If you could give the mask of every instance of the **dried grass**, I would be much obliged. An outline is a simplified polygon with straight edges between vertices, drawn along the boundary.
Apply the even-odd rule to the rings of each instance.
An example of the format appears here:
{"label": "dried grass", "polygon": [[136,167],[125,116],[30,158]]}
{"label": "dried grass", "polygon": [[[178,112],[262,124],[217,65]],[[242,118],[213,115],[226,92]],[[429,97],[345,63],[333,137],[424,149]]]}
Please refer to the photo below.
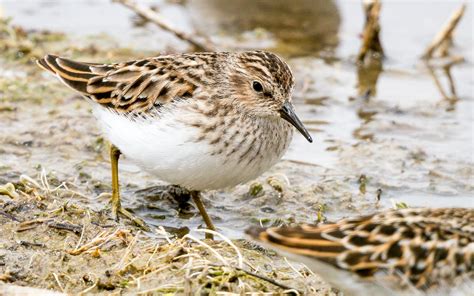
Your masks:
{"label": "dried grass", "polygon": [[[319,290],[323,296],[331,293],[330,287],[322,283],[316,275],[308,273],[302,265],[291,264],[282,258],[259,248],[243,240],[231,240],[218,232],[207,230],[199,230],[178,239],[160,227],[152,233],[144,233],[133,226],[114,222],[105,214],[74,203],[74,197],[85,197],[62,183],[56,187],[52,187],[44,170],[39,177],[39,181],[23,174],[15,185],[15,198],[0,196],[0,210],[6,215],[0,215],[0,244],[6,252],[0,252],[0,258],[4,258],[5,265],[0,265],[0,280],[13,285],[50,289],[66,293],[77,293],[81,295],[90,293],[107,292],[138,295],[167,294],[187,295],[192,293],[218,295],[233,295],[307,294]],[[212,234],[218,239],[214,241],[201,238],[203,232]],[[53,222],[63,227],[49,227]],[[5,291],[7,286],[0,286]]]}

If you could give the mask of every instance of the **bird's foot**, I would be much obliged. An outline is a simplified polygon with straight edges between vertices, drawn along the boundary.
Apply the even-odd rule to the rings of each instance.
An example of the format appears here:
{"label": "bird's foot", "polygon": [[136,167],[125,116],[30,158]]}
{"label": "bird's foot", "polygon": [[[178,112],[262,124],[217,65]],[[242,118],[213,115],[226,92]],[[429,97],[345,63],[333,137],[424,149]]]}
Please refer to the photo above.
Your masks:
{"label": "bird's foot", "polygon": [[122,207],[120,202],[114,202],[114,200],[112,200],[112,216],[115,221],[119,221],[119,214],[123,215],[124,216],[130,220],[135,224],[141,228],[146,231],[150,231],[151,230],[147,224],[140,218],[137,217],[130,212],[124,208]]}

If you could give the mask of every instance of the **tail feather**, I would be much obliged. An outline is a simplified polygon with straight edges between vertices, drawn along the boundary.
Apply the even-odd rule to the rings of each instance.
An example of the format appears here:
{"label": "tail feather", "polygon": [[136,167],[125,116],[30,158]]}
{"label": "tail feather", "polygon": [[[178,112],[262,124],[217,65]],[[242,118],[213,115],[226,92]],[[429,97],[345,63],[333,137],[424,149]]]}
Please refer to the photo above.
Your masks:
{"label": "tail feather", "polygon": [[92,72],[92,70],[89,65],[75,62],[53,55],[46,55],[44,59],[38,60],[38,64],[43,68],[51,72],[57,76],[61,81],[71,88],[84,94],[87,94],[87,85],[90,79],[96,76],[96,74]]}
{"label": "tail feather", "polygon": [[47,71],[53,73],[51,74],[56,74],[54,70],[50,67],[49,66],[46,62],[46,57],[41,59],[36,60],[37,65],[41,67],[43,69]]}
{"label": "tail feather", "polygon": [[60,57],[56,57],[56,60],[59,66],[63,69],[72,73],[83,74],[88,74],[92,73],[96,74],[92,67],[97,66],[99,66],[99,64],[94,64],[88,63],[78,62],[68,59]]}

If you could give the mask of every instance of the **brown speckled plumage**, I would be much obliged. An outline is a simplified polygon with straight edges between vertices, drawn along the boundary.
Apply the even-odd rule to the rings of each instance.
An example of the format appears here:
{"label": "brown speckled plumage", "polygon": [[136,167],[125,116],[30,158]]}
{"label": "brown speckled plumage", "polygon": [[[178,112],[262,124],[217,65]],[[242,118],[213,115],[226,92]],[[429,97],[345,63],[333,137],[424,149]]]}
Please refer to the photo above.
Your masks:
{"label": "brown speckled plumage", "polygon": [[[283,96],[291,93],[294,84],[293,77],[289,68],[283,61],[274,54],[260,51],[239,53],[222,52],[216,53],[199,53],[162,56],[114,64],[101,64],[77,62],[50,54],[38,61],[39,65],[58,76],[64,83],[96,102],[120,112],[147,112],[166,104],[177,98],[187,98],[220,100],[232,97],[238,100],[253,104],[251,97],[245,95],[246,90],[242,86],[248,84],[248,77],[254,76],[260,78],[265,85],[264,97],[278,101],[278,95]],[[209,117],[225,114],[225,104],[217,104],[204,111]],[[266,105],[261,102],[262,106],[272,107],[272,100],[265,100]],[[231,81],[232,87],[223,89],[221,85],[227,85],[227,81]]]}
{"label": "brown speckled plumage", "polygon": [[92,101],[93,111],[107,139],[111,142],[112,182],[112,211],[115,218],[119,212],[145,228],[143,222],[121,207],[118,186],[118,157],[123,154],[164,181],[193,190],[193,197],[209,229],[215,229],[199,198],[198,191],[231,187],[255,178],[268,169],[280,159],[290,144],[294,126],[311,142],[312,138],[296,115],[291,102],[291,97],[294,81],[291,71],[287,64],[273,53],[259,51],[239,52],[241,53],[219,52],[168,55],[114,64],[103,64],[78,62],[53,55],[48,55],[37,61],[38,65],[52,73],[65,84]]}
{"label": "brown speckled plumage", "polygon": [[[114,64],[102,64],[77,62],[50,54],[37,62],[40,66],[56,75],[61,81],[93,102],[95,114],[104,129],[107,138],[126,155],[156,174],[163,180],[195,190],[215,189],[239,184],[258,176],[280,159],[288,147],[293,134],[292,124],[311,142],[311,137],[295,114],[291,102],[294,79],[289,66],[275,54],[262,51],[242,52],[216,52],[167,55]],[[194,169],[186,170],[185,162],[194,165]],[[166,157],[171,164],[161,161],[159,157]],[[223,168],[229,169],[226,177]]]}
{"label": "brown speckled plumage", "polygon": [[[449,284],[460,278],[473,280],[474,272],[474,209],[450,208],[435,209],[423,208],[414,209],[392,210],[364,217],[344,219],[336,223],[313,225],[304,225],[292,227],[253,228],[246,231],[254,238],[278,249],[304,256],[302,260],[307,263],[311,260],[320,260],[340,269],[347,270],[367,279],[379,273],[385,273],[399,279],[398,284],[409,282],[416,288],[425,290],[435,285]],[[325,270],[314,270],[324,277]]]}

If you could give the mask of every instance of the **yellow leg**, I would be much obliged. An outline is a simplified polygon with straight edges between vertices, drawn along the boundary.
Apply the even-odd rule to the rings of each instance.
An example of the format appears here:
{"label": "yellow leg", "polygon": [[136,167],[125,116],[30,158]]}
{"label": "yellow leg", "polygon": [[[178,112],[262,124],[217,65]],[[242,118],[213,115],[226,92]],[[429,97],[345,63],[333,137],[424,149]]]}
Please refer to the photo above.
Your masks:
{"label": "yellow leg", "polygon": [[112,183],[112,195],[111,199],[112,211],[112,215],[115,220],[118,221],[118,213],[121,206],[119,187],[118,172],[118,164],[119,158],[121,154],[120,150],[112,144],[110,146],[110,159],[111,163]]}
{"label": "yellow leg", "polygon": [[[192,191],[191,194],[192,197],[194,202],[198,208],[200,213],[203,218],[204,222],[205,222],[208,229],[215,231],[216,229],[202,202],[200,197],[200,193],[197,191]],[[206,233],[205,237],[209,239],[214,239],[213,235],[209,233]]]}
{"label": "yellow leg", "polygon": [[112,213],[113,218],[118,222],[118,217],[119,213],[123,215],[148,232],[151,229],[146,225],[144,221],[136,217],[128,211],[121,206],[119,186],[118,169],[118,163],[121,153],[119,149],[112,144],[110,146],[111,172],[112,172],[112,195],[111,199]]}

